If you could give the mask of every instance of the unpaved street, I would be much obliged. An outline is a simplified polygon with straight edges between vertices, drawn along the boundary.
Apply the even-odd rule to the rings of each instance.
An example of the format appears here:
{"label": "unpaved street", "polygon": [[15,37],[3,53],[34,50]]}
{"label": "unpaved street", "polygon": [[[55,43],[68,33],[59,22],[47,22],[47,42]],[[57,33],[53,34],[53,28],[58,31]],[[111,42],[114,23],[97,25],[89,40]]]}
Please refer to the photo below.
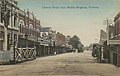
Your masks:
{"label": "unpaved street", "polygon": [[59,76],[57,75],[64,76],[120,76],[120,68],[116,68],[115,66],[111,64],[101,63],[97,63],[97,60],[95,58],[91,57],[91,52],[85,51],[87,52],[81,53],[70,53],[64,54],[53,56],[37,58],[36,60],[32,61],[30,61],[18,64],[12,65],[8,65],[0,66],[0,76]]}

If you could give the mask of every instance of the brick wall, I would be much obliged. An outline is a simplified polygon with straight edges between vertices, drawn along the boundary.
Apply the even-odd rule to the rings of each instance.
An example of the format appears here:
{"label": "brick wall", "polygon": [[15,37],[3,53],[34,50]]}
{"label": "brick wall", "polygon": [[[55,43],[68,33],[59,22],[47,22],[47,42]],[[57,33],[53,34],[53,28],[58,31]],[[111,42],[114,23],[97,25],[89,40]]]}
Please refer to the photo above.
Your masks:
{"label": "brick wall", "polygon": [[64,35],[58,32],[57,33],[56,35],[57,45],[62,46],[66,44],[66,40]]}

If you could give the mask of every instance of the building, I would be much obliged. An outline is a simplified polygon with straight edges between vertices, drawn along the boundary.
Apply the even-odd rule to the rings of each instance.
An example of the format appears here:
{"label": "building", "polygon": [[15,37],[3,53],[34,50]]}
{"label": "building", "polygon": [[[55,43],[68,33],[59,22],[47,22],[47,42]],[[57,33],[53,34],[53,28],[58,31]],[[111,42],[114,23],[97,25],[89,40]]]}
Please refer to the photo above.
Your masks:
{"label": "building", "polygon": [[99,43],[103,44],[107,39],[107,34],[104,30],[100,30],[100,42]]}
{"label": "building", "polygon": [[106,29],[106,32],[102,30],[100,30],[100,41],[99,42],[102,46],[101,47],[101,51],[99,52],[101,56],[100,59],[101,57],[100,61],[101,59],[100,63],[102,60],[105,60],[105,62],[110,62],[110,53],[111,53],[110,49],[109,40],[111,40],[114,36],[114,26],[109,24],[108,25]]}
{"label": "building", "polygon": [[51,33],[52,29],[51,27],[41,27],[41,39],[42,37],[41,41],[41,45],[49,46],[51,43],[51,42],[52,36],[51,38],[52,32]]}
{"label": "building", "polygon": [[61,46],[62,47],[66,45],[66,40],[65,36],[61,33],[57,32],[56,34],[57,46]]}
{"label": "building", "polygon": [[[12,61],[16,62],[15,61],[23,60],[25,60],[21,58],[25,58],[23,57],[30,55],[30,53],[34,54],[35,58],[36,57],[35,55],[39,56],[52,55],[53,55],[55,51],[57,55],[58,54],[63,53],[64,48],[59,46],[65,46],[65,36],[63,34],[57,33],[56,35],[56,31],[53,31],[51,27],[41,27],[40,20],[36,18],[36,17],[33,12],[30,12],[29,9],[25,10],[20,9],[17,5],[18,5],[18,2],[14,0],[0,0],[0,63],[2,60],[6,60],[7,62]],[[26,50],[18,50],[24,48]],[[31,49],[33,50],[29,50],[27,49]],[[32,52],[32,51],[34,50],[34,52]],[[55,46],[57,47],[54,47]]]}
{"label": "building", "polygon": [[72,50],[72,45],[69,45],[69,43],[71,38],[68,34],[68,36],[66,36],[66,48],[70,50]]}
{"label": "building", "polygon": [[[33,44],[34,41],[34,43],[38,42],[38,38],[42,37],[41,36],[40,29],[41,29],[40,20],[36,18],[32,12],[28,12],[30,11],[28,9],[26,13],[25,9],[24,11],[20,9],[19,10],[19,24],[18,22],[19,26],[19,46],[17,47],[27,47],[25,46],[30,47],[36,44]],[[27,43],[28,44],[22,44],[22,41],[23,43],[26,39]]]}
{"label": "building", "polygon": [[109,62],[117,66],[120,66],[120,55],[119,57],[120,51],[120,12],[115,16],[114,21],[114,25],[112,24],[106,24],[108,25],[106,30],[107,32],[107,40],[104,42],[103,46],[104,46],[103,50],[104,48],[104,53],[103,51],[104,55],[104,59],[108,59],[108,63]]}
{"label": "building", "polygon": [[41,44],[43,45],[50,46],[54,46],[56,39],[55,41],[56,37],[55,39],[56,31],[53,31],[51,27],[42,27],[41,30],[41,34],[42,40]]}
{"label": "building", "polygon": [[114,34],[115,32],[114,38],[113,39],[117,41],[115,45],[114,43],[114,46],[113,51],[114,49],[113,58],[113,64],[118,65],[116,66],[120,66],[120,12],[115,16],[114,20],[115,28]]}
{"label": "building", "polygon": [[66,38],[66,43],[69,44],[71,37],[68,35]]}
{"label": "building", "polygon": [[115,16],[114,20],[115,26],[115,37],[119,39],[120,35],[120,12]]}
{"label": "building", "polygon": [[115,31],[115,26],[112,24],[108,24],[107,29],[106,27],[107,38],[106,36],[106,41],[104,41],[103,46],[103,57],[106,62],[112,63],[113,61],[113,53],[115,49],[112,48],[114,48],[114,44],[112,42],[114,41]]}
{"label": "building", "polygon": [[13,46],[17,47],[18,37],[19,32],[18,23],[18,12],[19,8],[17,6],[17,2],[14,0],[0,0],[0,6],[1,4],[0,9],[1,9],[0,12],[1,10],[0,17],[0,50],[4,51],[2,50],[6,51],[10,50],[12,46],[13,48]]}
{"label": "building", "polygon": [[48,35],[52,33],[52,28],[50,27],[41,27],[41,37],[46,37],[46,39]]}

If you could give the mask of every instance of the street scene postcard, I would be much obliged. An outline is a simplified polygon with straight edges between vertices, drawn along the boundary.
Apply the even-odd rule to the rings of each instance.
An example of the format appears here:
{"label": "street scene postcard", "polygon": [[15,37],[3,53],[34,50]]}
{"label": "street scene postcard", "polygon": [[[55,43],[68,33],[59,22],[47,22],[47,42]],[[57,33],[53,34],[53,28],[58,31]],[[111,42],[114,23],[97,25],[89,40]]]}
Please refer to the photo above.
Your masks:
{"label": "street scene postcard", "polygon": [[120,0],[0,0],[0,76],[120,76]]}

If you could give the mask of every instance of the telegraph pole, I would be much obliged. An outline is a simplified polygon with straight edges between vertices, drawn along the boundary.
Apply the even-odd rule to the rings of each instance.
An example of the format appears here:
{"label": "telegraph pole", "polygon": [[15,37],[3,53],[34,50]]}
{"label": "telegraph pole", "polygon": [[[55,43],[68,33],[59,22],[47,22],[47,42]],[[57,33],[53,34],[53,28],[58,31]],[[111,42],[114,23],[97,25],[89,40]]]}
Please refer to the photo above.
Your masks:
{"label": "telegraph pole", "polygon": [[106,23],[107,21],[106,25],[107,23],[107,49],[109,54],[108,57],[108,62],[110,62],[110,44],[109,46],[110,37],[109,33],[110,29],[109,24],[109,20],[107,19]]}

